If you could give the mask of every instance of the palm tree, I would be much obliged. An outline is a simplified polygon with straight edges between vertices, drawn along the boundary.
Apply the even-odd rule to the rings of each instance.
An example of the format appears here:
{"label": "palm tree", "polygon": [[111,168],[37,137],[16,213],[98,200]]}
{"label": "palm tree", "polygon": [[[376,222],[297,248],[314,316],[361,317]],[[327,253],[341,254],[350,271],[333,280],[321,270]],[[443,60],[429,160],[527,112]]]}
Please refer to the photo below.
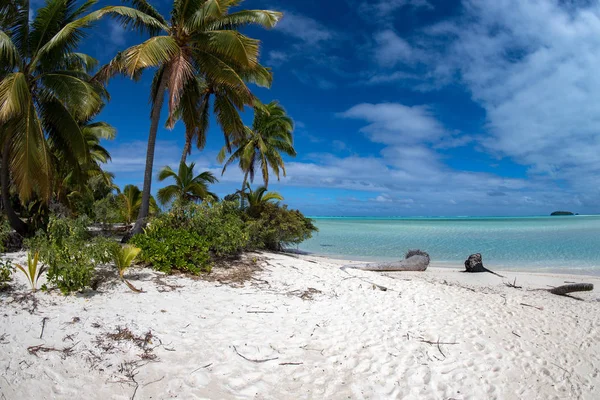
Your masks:
{"label": "palm tree", "polygon": [[159,181],[163,181],[169,178],[173,178],[176,183],[160,189],[157,194],[158,199],[163,205],[169,203],[174,200],[185,201],[185,202],[203,200],[211,198],[215,199],[219,198],[215,194],[209,191],[208,184],[213,184],[219,181],[208,170],[194,177],[194,171],[195,163],[191,163],[189,166],[185,163],[181,163],[177,174],[168,166],[164,167],[159,174]]}
{"label": "palm tree", "polygon": [[[121,215],[126,224],[131,224],[135,219],[138,213],[142,203],[142,193],[138,187],[130,184],[125,186],[122,192],[118,194],[118,200],[120,203],[120,207]],[[154,213],[159,209],[153,197],[150,197],[150,214]]]}
{"label": "palm tree", "polygon": [[[278,102],[274,101],[266,105],[260,105],[255,108],[255,114],[252,128],[245,127],[245,134],[242,139],[234,142],[237,149],[233,152],[224,165],[222,172],[224,174],[228,166],[237,160],[244,174],[244,178],[241,191],[244,192],[247,186],[248,178],[253,182],[257,166],[259,162],[265,188],[268,188],[270,168],[279,181],[280,171],[286,176],[285,166],[281,153],[294,157],[296,152],[293,146],[293,138],[292,133],[294,125],[292,120],[286,113],[284,108]],[[218,156],[218,162],[224,162],[227,148],[223,147]]]}
{"label": "palm tree", "polygon": [[248,191],[243,191],[241,194],[242,198],[245,198],[248,202],[248,208],[247,210],[250,215],[255,215],[259,214],[266,204],[272,201],[282,201],[283,197],[277,192],[269,192],[265,186],[261,186],[254,192],[248,183],[247,186]]}
{"label": "palm tree", "polygon": [[251,104],[255,100],[245,82],[252,82],[264,86],[270,86],[271,72],[258,63],[259,41],[241,34],[237,29],[248,24],[257,24],[267,28],[273,27],[281,17],[280,13],[262,10],[245,10],[229,13],[230,8],[240,4],[242,0],[201,0],[191,1],[175,0],[170,15],[170,22],[145,0],[131,0],[132,4],[140,11],[163,25],[162,34],[152,36],[147,40],[120,53],[98,75],[99,79],[107,79],[120,72],[136,79],[147,67],[157,67],[152,86],[150,98],[152,106],[144,180],[142,203],[133,233],[139,233],[148,214],[156,138],[160,115],[165,95],[168,91],[169,113],[166,126],[171,129],[179,118],[186,126],[186,137],[194,137],[193,130],[202,130],[204,114],[201,106],[208,98],[213,87],[218,87],[225,95],[215,96],[214,107],[217,121],[223,128],[226,137],[240,135],[243,130],[243,124],[236,110],[246,104]]}
{"label": "palm tree", "polygon": [[124,24],[155,30],[160,24],[143,13],[127,7],[105,7],[92,13],[88,11],[97,1],[90,0],[77,7],[76,0],[47,0],[30,22],[30,0],[13,0],[0,2],[0,139],[2,143],[2,169],[1,173],[2,195],[8,219],[14,229],[23,234],[27,233],[28,227],[16,214],[8,201],[10,186],[14,185],[21,202],[25,203],[36,196],[48,203],[52,193],[52,176],[55,167],[50,147],[61,153],[62,158],[75,172],[79,167],[79,160],[88,158],[86,139],[80,125],[89,121],[99,112],[107,97],[105,90],[98,82],[91,82],[88,74],[97,62],[89,56],[74,51],[80,41],[85,35],[84,30],[105,15],[117,16]]}
{"label": "palm tree", "polygon": [[[65,162],[60,151],[51,143],[49,147],[53,161],[56,166],[53,190],[54,199],[60,203],[67,206],[74,213],[73,200],[79,200],[85,202],[90,208],[94,200],[93,188],[97,187],[101,184],[110,190],[118,189],[113,182],[113,174],[102,170],[101,165],[111,160],[110,152],[100,144],[101,139],[113,140],[116,135],[116,129],[105,122],[84,124],[80,126],[86,141],[87,149],[86,157],[78,160],[78,169],[73,169],[70,164]],[[86,213],[92,211],[88,209]]]}

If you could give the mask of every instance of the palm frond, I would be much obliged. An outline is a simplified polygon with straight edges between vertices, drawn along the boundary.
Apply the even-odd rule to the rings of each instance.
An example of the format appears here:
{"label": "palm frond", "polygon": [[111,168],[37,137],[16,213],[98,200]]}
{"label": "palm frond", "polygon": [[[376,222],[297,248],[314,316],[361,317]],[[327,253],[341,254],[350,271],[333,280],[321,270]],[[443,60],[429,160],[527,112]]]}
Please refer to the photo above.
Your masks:
{"label": "palm frond", "polygon": [[159,181],[163,181],[169,178],[173,178],[177,180],[178,178],[178,174],[173,171],[171,167],[167,166],[164,166],[160,171],[158,177]]}
{"label": "palm frond", "polygon": [[12,40],[4,31],[0,30],[0,61],[1,69],[5,68],[9,71],[22,66],[22,60],[17,47]]}
{"label": "palm frond", "polygon": [[142,12],[152,17],[167,27],[168,23],[164,17],[159,13],[157,9],[153,7],[150,3],[145,0],[129,0],[133,7]]}
{"label": "palm frond", "polygon": [[10,167],[19,196],[22,202],[27,202],[36,190],[43,199],[49,199],[50,195],[51,169],[50,155],[47,146],[44,133],[33,103],[30,101],[21,117],[12,120],[8,127],[12,134],[10,146]]}
{"label": "palm frond", "polygon": [[58,99],[67,106],[77,120],[85,120],[98,113],[104,104],[102,96],[97,86],[89,82],[86,74],[82,74],[72,71],[56,71],[43,74],[40,78],[45,88],[51,92],[52,96]]}
{"label": "palm frond", "polygon": [[25,114],[29,109],[31,102],[31,97],[26,77],[22,72],[8,74],[0,82],[0,123],[4,123],[13,118]]}
{"label": "palm frond", "polygon": [[273,28],[281,19],[283,15],[282,13],[268,10],[244,10],[236,12],[224,16],[207,24],[206,28],[207,30],[228,29],[236,29],[251,24],[259,25],[267,29]]}
{"label": "palm frond", "polygon": [[168,62],[177,55],[181,54],[181,49],[172,36],[156,36],[147,40],[139,45],[133,46],[123,52],[120,66],[122,71],[133,77],[137,71],[149,67],[160,66]]}
{"label": "palm frond", "polygon": [[170,185],[163,188],[159,189],[157,193],[157,197],[159,202],[164,205],[168,204],[180,195],[181,192],[179,187],[175,185]]}

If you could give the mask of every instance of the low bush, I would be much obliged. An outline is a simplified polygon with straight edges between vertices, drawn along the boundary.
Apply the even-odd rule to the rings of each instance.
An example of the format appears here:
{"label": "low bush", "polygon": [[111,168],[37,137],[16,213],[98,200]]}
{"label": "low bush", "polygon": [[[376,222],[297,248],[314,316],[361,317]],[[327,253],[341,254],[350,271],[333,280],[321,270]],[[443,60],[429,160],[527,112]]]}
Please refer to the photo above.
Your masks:
{"label": "low bush", "polygon": [[211,260],[208,241],[196,232],[182,228],[173,228],[158,218],[150,223],[144,233],[136,235],[131,239],[131,243],[142,250],[137,259],[162,272],[171,273],[173,269],[194,274],[198,274],[202,272],[211,272]]}
{"label": "low bush", "polygon": [[311,219],[307,218],[298,210],[289,210],[286,205],[281,206],[277,204],[266,203],[257,217],[246,222],[250,240],[249,243],[249,248],[254,249],[265,249],[269,250],[280,251],[288,246],[296,245],[312,237],[312,233],[318,231]]}
{"label": "low bush", "polygon": [[40,260],[48,267],[47,276],[48,283],[55,285],[64,294],[82,290],[90,285],[96,264],[105,263],[111,261],[112,248],[119,245],[112,240],[101,237],[91,238],[87,228],[90,220],[85,216],[75,219],[61,218],[51,215],[47,232],[39,231],[33,238],[26,240],[26,246],[34,252],[38,252]]}
{"label": "low bush", "polygon": [[5,219],[0,217],[0,253],[4,253],[6,250],[6,243],[8,240],[12,231],[12,230],[9,224]]}
{"label": "low bush", "polygon": [[176,206],[168,213],[163,214],[157,220],[175,229],[185,229],[194,232],[203,237],[207,241],[212,255],[216,257],[230,257],[239,255],[247,246],[249,241],[249,236],[242,218],[242,213],[235,202],[225,202],[211,203],[205,202],[200,204],[190,203]]}
{"label": "low bush", "polygon": [[12,265],[12,261],[9,259],[0,259],[0,289],[2,289],[7,286],[7,285],[12,279],[12,274],[14,270],[14,268]]}
{"label": "low bush", "polygon": [[93,203],[93,209],[94,221],[105,225],[117,223],[124,221],[121,214],[120,205],[118,199],[115,195],[110,194],[105,197]]}

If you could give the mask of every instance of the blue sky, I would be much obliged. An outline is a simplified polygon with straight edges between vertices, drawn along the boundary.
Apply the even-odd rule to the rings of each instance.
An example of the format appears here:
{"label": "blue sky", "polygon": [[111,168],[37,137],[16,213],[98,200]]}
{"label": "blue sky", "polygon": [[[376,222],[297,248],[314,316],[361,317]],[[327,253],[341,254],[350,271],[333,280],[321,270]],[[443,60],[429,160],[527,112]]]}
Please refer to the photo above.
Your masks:
{"label": "blue sky", "polygon": [[[281,191],[289,205],[313,216],[341,215],[410,216],[459,215],[543,215],[561,208],[583,213],[599,213],[600,125],[600,6],[594,1],[520,0],[297,0],[277,1],[246,0],[243,8],[268,8],[283,11],[286,16],[273,31],[249,28],[247,33],[262,40],[262,63],[273,68],[274,82],[270,90],[256,88],[255,92],[264,102],[279,100],[296,122],[295,143],[299,156],[286,160],[288,175],[278,183],[272,179],[270,189]],[[149,73],[137,83],[119,77],[108,85],[112,99],[99,118],[118,128],[118,140],[106,144],[114,158],[105,168],[115,172],[117,184],[142,184],[149,119]],[[105,63],[115,52],[141,40],[137,34],[123,31],[116,23],[104,21],[91,32],[83,49]],[[183,144],[183,128],[180,123],[173,130],[159,129],[155,170],[165,165],[177,166]],[[215,156],[223,144],[222,135],[213,120],[205,150],[195,150],[189,160],[196,161],[198,168],[221,174]],[[221,196],[241,186],[242,174],[232,167],[212,189]],[[156,1],[152,2],[167,14],[170,1]],[[252,117],[249,109],[244,118],[249,125]],[[161,186],[155,181],[153,191]]]}

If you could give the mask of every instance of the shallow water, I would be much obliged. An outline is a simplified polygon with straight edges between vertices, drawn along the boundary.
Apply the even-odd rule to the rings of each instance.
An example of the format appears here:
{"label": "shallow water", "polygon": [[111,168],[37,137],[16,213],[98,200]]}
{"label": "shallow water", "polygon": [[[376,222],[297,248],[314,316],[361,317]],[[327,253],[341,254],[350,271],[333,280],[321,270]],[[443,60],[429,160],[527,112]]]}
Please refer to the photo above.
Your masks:
{"label": "shallow water", "polygon": [[599,275],[600,271],[600,216],[568,216],[558,217],[417,218],[314,218],[319,232],[298,247],[301,251],[341,258],[373,261],[399,259],[409,249],[419,248],[428,252],[434,263],[462,263],[471,253],[482,253],[485,265],[508,269],[581,273]]}

